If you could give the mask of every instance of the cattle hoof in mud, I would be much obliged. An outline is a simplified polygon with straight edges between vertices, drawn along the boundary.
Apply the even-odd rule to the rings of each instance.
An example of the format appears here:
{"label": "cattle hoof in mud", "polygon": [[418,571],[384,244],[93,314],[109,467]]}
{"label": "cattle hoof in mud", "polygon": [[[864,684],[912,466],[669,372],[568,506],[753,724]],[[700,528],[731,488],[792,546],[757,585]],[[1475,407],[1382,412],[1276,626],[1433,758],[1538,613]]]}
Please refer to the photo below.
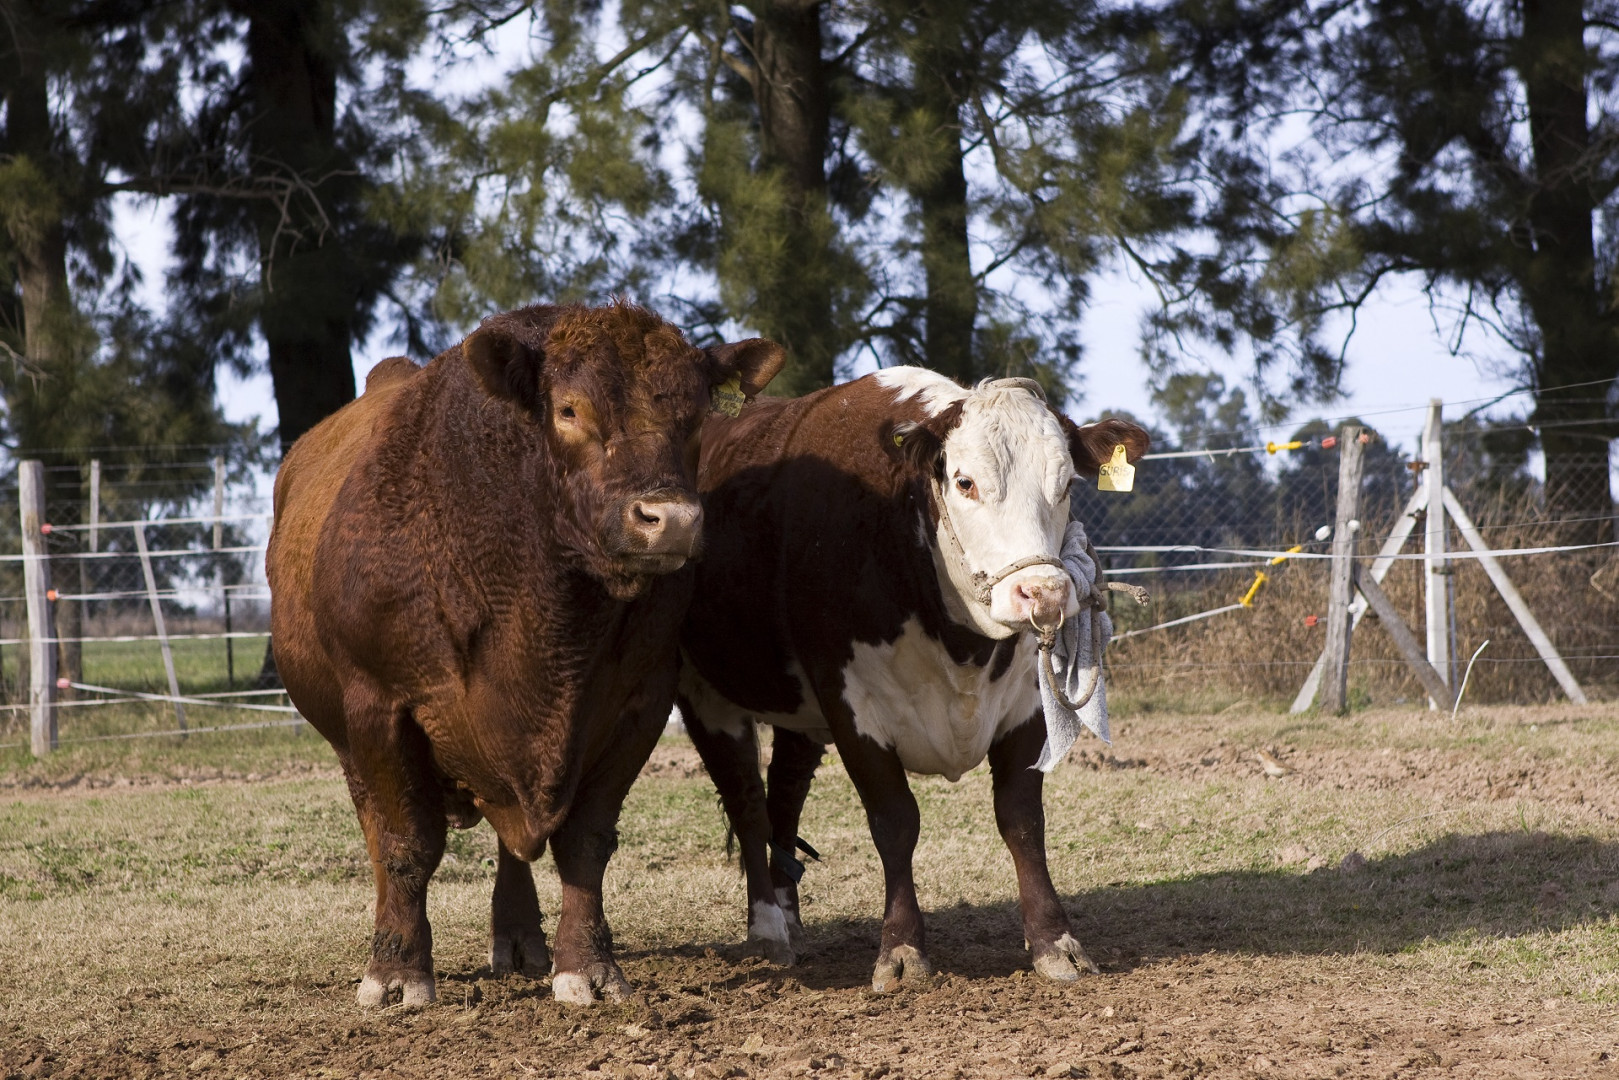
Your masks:
{"label": "cattle hoof in mud", "polygon": [[1100,968],[1088,956],[1081,945],[1069,933],[1064,933],[1061,937],[1042,950],[1035,958],[1034,965],[1036,972],[1044,977],[1059,981],[1077,981],[1082,973],[1100,974]]}
{"label": "cattle hoof in mud", "polygon": [[762,954],[767,961],[776,966],[794,966],[797,958],[789,923],[798,921],[790,919],[780,906],[763,901],[756,901],[753,906],[748,933],[749,944]]}
{"label": "cattle hoof in mud", "polygon": [[401,1003],[407,1006],[420,1006],[430,1004],[436,1000],[436,987],[432,975],[414,971],[402,972],[396,971],[383,976],[367,973],[362,980],[356,994],[358,1005],[368,1008],[382,1007],[389,1004],[391,994],[395,989],[400,991]]}
{"label": "cattle hoof in mud", "polygon": [[584,1006],[592,1005],[601,1000],[617,1003],[628,1000],[631,993],[629,985],[615,964],[609,963],[592,964],[585,972],[564,972],[556,974],[552,981],[553,996],[561,1003]]}
{"label": "cattle hoof in mud", "polygon": [[880,957],[875,966],[872,984],[874,992],[887,993],[899,988],[901,982],[915,983],[931,976],[933,968],[923,954],[913,946],[897,945]]}
{"label": "cattle hoof in mud", "polygon": [[519,932],[513,935],[498,935],[491,940],[490,963],[493,974],[500,976],[516,973],[533,978],[543,977],[551,969],[551,959],[544,932]]}

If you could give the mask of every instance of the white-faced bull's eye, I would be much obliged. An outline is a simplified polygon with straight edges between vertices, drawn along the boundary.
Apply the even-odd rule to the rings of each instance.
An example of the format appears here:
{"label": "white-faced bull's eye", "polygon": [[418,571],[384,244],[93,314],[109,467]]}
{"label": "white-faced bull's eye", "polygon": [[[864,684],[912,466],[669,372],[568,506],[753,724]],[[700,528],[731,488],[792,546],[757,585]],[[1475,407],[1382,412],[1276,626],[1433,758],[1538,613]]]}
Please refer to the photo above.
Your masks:
{"label": "white-faced bull's eye", "polygon": [[955,479],[955,483],[958,490],[964,497],[976,499],[977,495],[975,482],[969,477],[958,475]]}

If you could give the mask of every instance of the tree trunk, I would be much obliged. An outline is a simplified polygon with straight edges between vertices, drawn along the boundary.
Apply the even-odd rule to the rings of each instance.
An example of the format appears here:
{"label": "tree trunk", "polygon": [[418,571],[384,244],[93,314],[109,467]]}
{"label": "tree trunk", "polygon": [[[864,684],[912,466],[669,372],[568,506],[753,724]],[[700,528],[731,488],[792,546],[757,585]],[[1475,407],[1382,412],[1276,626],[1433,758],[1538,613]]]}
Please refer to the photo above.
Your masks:
{"label": "tree trunk", "polygon": [[830,121],[830,94],[827,68],[822,53],[822,0],[757,0],[749,5],[755,16],[752,34],[753,90],[759,119],[763,169],[775,171],[786,188],[785,218],[781,223],[785,252],[780,279],[756,291],[764,303],[747,317],[788,349],[789,363],[772,385],[772,392],[792,397],[832,384],[835,360],[843,345],[837,329],[833,295],[838,267],[833,242],[835,232],[828,211],[825,165]]}
{"label": "tree trunk", "polygon": [[1546,463],[1546,500],[1552,516],[1565,519],[1564,537],[1581,542],[1599,542],[1613,538],[1605,399],[1608,385],[1619,372],[1619,324],[1611,303],[1598,292],[1592,219],[1597,208],[1589,182],[1591,159],[1582,0],[1524,0],[1521,72],[1526,89],[1536,182],[1527,215],[1533,239],[1520,284],[1541,335],[1541,348],[1536,364],[1536,416]]}
{"label": "tree trunk", "polygon": [[[365,313],[358,311],[358,277],[332,227],[343,213],[358,213],[354,193],[359,181],[336,143],[337,35],[330,0],[240,0],[239,7],[248,17],[248,76],[253,115],[251,135],[254,171],[273,170],[303,185],[285,206],[262,204],[256,215],[261,261],[261,330],[266,342],[283,454],[306,431],[356,397],[351,351],[354,329]],[[271,642],[267,646],[255,687],[280,686]]]}
{"label": "tree trunk", "polygon": [[[24,448],[51,446],[56,409],[67,408],[80,329],[68,278],[63,169],[57,155],[49,97],[49,73],[40,40],[47,31],[48,14],[37,4],[14,9],[8,28],[15,51],[6,109],[2,155],[13,172],[9,203],[3,213],[16,258],[16,272],[21,301],[27,378],[17,380],[17,392],[7,404],[18,440]],[[48,488],[47,506],[53,522],[76,523],[78,488],[58,483]],[[79,603],[59,600],[53,608],[57,638],[80,638]],[[81,644],[66,639],[59,644],[59,675],[82,682]],[[64,591],[78,576],[69,560],[53,560],[53,578]]]}
{"label": "tree trunk", "polygon": [[355,386],[350,349],[354,329],[360,318],[355,274],[332,230],[340,212],[353,212],[352,195],[357,179],[337,145],[335,134],[338,42],[329,0],[244,0],[238,5],[248,17],[248,80],[253,114],[250,138],[255,172],[272,172],[299,185],[284,206],[265,201],[255,212],[260,247],[262,304],[260,327],[267,345],[283,451],[314,424],[355,398]]}
{"label": "tree trunk", "polygon": [[919,39],[913,54],[913,105],[936,139],[926,179],[913,190],[922,225],[921,254],[926,286],[924,356],[925,365],[967,383],[982,375],[975,363],[973,340],[978,304],[978,288],[972,272],[968,236],[969,209],[960,113],[964,102],[966,52],[959,23],[951,18],[918,19]]}

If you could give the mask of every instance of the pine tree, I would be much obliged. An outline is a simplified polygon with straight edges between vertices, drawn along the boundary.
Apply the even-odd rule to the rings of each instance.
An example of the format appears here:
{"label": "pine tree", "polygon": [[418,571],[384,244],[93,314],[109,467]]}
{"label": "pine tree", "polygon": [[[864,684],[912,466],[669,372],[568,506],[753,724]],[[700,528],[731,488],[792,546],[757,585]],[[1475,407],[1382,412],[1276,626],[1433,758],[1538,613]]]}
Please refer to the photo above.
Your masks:
{"label": "pine tree", "polygon": [[[1186,84],[1212,115],[1227,120],[1238,133],[1288,109],[1312,117],[1312,144],[1303,148],[1290,186],[1315,200],[1314,243],[1299,247],[1326,257],[1276,261],[1267,272],[1301,294],[1326,300],[1320,308],[1355,311],[1387,275],[1419,275],[1435,296],[1455,298],[1459,329],[1494,333],[1522,357],[1522,378],[1536,392],[1535,422],[1546,461],[1545,499],[1573,536],[1592,541],[1611,538],[1608,444],[1617,430],[1609,403],[1619,367],[1619,309],[1613,294],[1619,260],[1607,223],[1619,216],[1619,116],[1611,106],[1619,75],[1615,13],[1602,0],[1552,0],[1475,4],[1451,0],[1397,0],[1361,9],[1305,2],[1209,5],[1193,1],[1144,16],[1144,23],[1170,39],[1169,51],[1183,59]],[[1333,171],[1332,161],[1364,162],[1364,167]]]}
{"label": "pine tree", "polygon": [[147,191],[178,196],[175,217],[179,265],[173,279],[178,301],[200,314],[194,326],[242,369],[252,366],[254,336],[264,344],[277,407],[282,448],[355,396],[351,350],[372,328],[379,304],[423,241],[380,220],[367,205],[385,198],[381,175],[406,134],[393,120],[404,65],[427,38],[427,14],[417,0],[378,0],[353,4],[320,0],[190,0],[175,36],[193,47],[187,89],[201,104],[173,128],[171,140],[151,160],[142,181]]}
{"label": "pine tree", "polygon": [[[0,364],[0,431],[17,457],[41,456],[54,466],[86,465],[92,456],[110,462],[141,459],[141,443],[219,444],[234,437],[215,408],[213,358],[202,351],[167,347],[167,330],[133,300],[134,276],[115,259],[109,229],[110,199],[175,105],[173,66],[151,62],[150,41],[140,21],[119,10],[83,3],[8,0],[0,5],[0,87],[5,119],[0,131],[0,353],[10,362]],[[55,522],[77,522],[82,492],[79,469],[47,469],[47,508]],[[63,600],[55,608],[63,675],[80,678],[80,604]],[[183,484],[169,486],[159,494],[181,500],[191,493]],[[75,582],[78,568],[64,563],[56,572],[63,582]]]}

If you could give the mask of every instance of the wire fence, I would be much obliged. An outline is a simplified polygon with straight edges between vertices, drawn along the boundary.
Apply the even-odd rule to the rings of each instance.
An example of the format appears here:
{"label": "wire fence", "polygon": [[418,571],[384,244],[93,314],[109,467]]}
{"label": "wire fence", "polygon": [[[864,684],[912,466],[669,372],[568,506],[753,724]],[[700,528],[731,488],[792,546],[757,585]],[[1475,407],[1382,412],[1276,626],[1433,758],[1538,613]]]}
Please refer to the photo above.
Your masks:
{"label": "wire fence", "polygon": [[[270,524],[269,478],[262,469],[205,453],[173,454],[159,448],[115,463],[46,464],[43,539],[50,575],[49,609],[57,646],[58,725],[61,744],[162,734],[301,724],[269,665],[269,595],[263,572],[263,554]],[[30,661],[18,486],[15,477],[0,489],[0,505],[12,508],[0,518],[0,743],[11,744],[28,733]]]}
{"label": "wire fence", "polygon": [[[50,615],[58,644],[60,743],[298,724],[269,659],[269,598],[262,561],[270,524],[269,474],[250,462],[228,462],[195,450],[127,456],[120,464],[46,464],[45,545],[51,573]],[[1286,442],[1256,443],[1236,435],[1188,448],[1166,440],[1139,467],[1129,494],[1076,488],[1073,502],[1114,576],[1149,588],[1149,606],[1115,602],[1116,644],[1108,653],[1110,693],[1119,704],[1172,708],[1288,702],[1307,678],[1324,645],[1329,543],[1322,529],[1333,521],[1339,461],[1331,430],[1306,424]],[[1447,430],[1443,463],[1449,484],[1589,696],[1619,697],[1619,561],[1606,460],[1586,474],[1601,490],[1554,489],[1521,469],[1501,467],[1477,432],[1458,424]],[[1562,693],[1531,642],[1491,583],[1453,520],[1447,524],[1455,665],[1489,641],[1467,685],[1470,704],[1541,702]],[[0,580],[0,747],[27,741],[29,715],[28,635],[17,483],[1,485]],[[1363,560],[1378,551],[1422,482],[1411,453],[1380,439],[1367,446],[1357,546]],[[1356,704],[1416,703],[1424,690],[1374,618],[1354,635],[1349,695]],[[1419,637],[1425,621],[1420,529],[1382,581],[1385,593]]]}
{"label": "wire fence", "polygon": [[[1325,645],[1331,525],[1337,499],[1338,455],[1332,430],[1307,424],[1283,445],[1239,441],[1189,450],[1171,445],[1138,467],[1135,490],[1127,497],[1086,488],[1073,499],[1114,576],[1150,589],[1154,602],[1147,608],[1113,602],[1118,642],[1108,653],[1113,700],[1167,708],[1222,707],[1238,702],[1286,704],[1298,693]],[[1446,426],[1441,458],[1446,482],[1589,697],[1619,697],[1619,560],[1605,440],[1590,465],[1554,488],[1522,467],[1522,456],[1497,453],[1488,429],[1464,423]],[[1490,579],[1454,519],[1447,517],[1445,533],[1451,601],[1451,671],[1440,672],[1454,688],[1467,661],[1487,641],[1466,689],[1468,703],[1537,703],[1560,698],[1564,692]],[[1364,565],[1379,551],[1423,482],[1419,454],[1376,436],[1366,449],[1356,550]],[[1356,706],[1419,703],[1428,696],[1374,616],[1353,635],[1349,697]],[[1414,535],[1389,569],[1382,588],[1420,641],[1426,628],[1422,514]]]}

